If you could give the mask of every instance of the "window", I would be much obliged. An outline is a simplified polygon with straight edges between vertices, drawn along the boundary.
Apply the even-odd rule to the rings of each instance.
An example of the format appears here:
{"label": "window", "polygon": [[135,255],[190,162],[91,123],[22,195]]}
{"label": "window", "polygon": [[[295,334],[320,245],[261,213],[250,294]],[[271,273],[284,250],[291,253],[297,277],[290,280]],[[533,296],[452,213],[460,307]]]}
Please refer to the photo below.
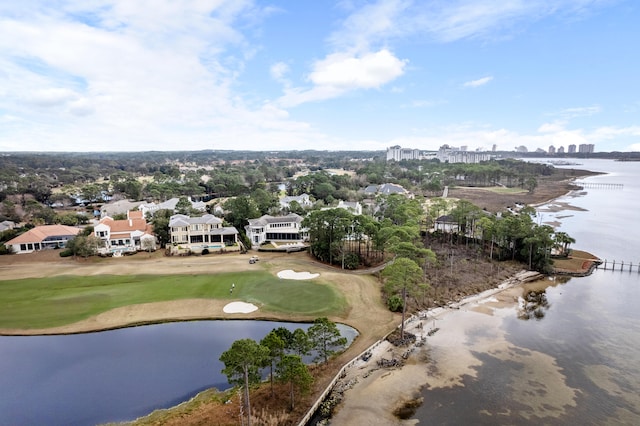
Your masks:
{"label": "window", "polygon": [[20,249],[21,251],[25,251],[27,250],[26,245],[27,244],[20,244]]}

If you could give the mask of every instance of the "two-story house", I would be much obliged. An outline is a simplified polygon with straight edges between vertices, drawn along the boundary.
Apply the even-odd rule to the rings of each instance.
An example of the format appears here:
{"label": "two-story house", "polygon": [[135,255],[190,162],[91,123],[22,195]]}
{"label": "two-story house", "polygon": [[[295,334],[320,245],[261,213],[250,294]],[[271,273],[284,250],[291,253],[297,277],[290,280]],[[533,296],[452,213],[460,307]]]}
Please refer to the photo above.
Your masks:
{"label": "two-story house", "polygon": [[302,222],[303,218],[296,214],[292,213],[285,216],[274,217],[268,214],[256,219],[249,219],[249,225],[245,226],[246,233],[253,247],[257,247],[267,241],[288,244],[302,243],[308,240],[308,232],[302,228]]}
{"label": "two-story house", "polygon": [[171,247],[172,254],[175,254],[187,252],[199,254],[205,254],[215,251],[240,251],[240,246],[238,243],[238,230],[234,227],[224,227],[221,219],[211,214],[207,214],[200,217],[192,217],[180,214],[177,214],[170,217],[169,224]]}
{"label": "two-story house", "polygon": [[98,225],[94,226],[94,235],[100,239],[102,243],[98,249],[98,253],[104,255],[120,255],[128,253],[134,253],[140,250],[156,250],[156,240],[153,234],[151,225],[147,223],[141,211],[127,211],[127,219],[115,220],[108,216],[101,219]]}

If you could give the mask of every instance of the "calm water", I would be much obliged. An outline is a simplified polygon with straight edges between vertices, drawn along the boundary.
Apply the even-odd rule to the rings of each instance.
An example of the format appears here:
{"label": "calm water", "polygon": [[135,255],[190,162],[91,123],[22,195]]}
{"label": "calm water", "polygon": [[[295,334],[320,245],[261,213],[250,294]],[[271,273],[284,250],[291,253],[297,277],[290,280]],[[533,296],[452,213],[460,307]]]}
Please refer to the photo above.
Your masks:
{"label": "calm water", "polygon": [[[482,363],[476,369],[478,377],[465,376],[463,387],[423,390],[424,402],[415,415],[420,424],[446,425],[481,424],[528,425],[640,425],[640,304],[640,275],[636,269],[632,272],[597,271],[589,277],[558,280],[545,290],[548,303],[544,318],[537,320],[518,320],[516,308],[506,315],[500,326],[510,346],[511,359],[483,352],[473,354]],[[539,213],[541,222],[560,222],[558,229],[567,232],[578,241],[573,247],[591,252],[603,259],[631,262],[637,265],[640,260],[640,163],[603,160],[575,160],[583,166],[563,166],[606,172],[607,175],[588,178],[586,182],[622,183],[623,190],[589,189],[564,197],[558,201],[574,206],[554,213],[542,206]],[[534,355],[559,368],[564,383],[554,385],[543,369],[523,372],[532,366],[522,362],[521,354]],[[561,409],[545,406],[532,411],[529,398],[555,396],[572,400]]]}
{"label": "calm water", "polygon": [[[157,408],[169,407],[188,399],[200,391],[212,387],[225,389],[229,387],[225,376],[220,373],[224,366],[219,360],[220,355],[237,339],[248,338],[259,340],[274,328],[283,326],[291,330],[298,328],[308,329],[309,324],[238,320],[234,321],[200,321],[161,324],[79,335],[22,337],[0,336],[0,425],[92,425],[112,421],[130,420],[149,413]],[[338,325],[342,335],[348,338],[349,345],[357,334],[353,328]]]}

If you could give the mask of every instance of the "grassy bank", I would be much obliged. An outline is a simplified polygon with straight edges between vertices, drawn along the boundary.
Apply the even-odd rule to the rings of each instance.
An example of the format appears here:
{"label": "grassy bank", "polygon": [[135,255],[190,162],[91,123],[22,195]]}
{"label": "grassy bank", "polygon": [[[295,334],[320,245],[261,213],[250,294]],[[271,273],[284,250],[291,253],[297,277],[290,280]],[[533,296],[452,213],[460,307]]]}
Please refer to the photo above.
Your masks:
{"label": "grassy bank", "polygon": [[[346,308],[345,298],[332,286],[317,280],[305,281],[283,280],[263,271],[212,274],[178,275],[132,275],[58,276],[46,278],[0,281],[0,328],[28,329],[54,327],[73,323],[119,307],[144,303],[188,299],[241,300],[259,305],[262,311],[281,312],[317,317],[338,314]],[[231,284],[235,284],[234,291],[230,293]]]}

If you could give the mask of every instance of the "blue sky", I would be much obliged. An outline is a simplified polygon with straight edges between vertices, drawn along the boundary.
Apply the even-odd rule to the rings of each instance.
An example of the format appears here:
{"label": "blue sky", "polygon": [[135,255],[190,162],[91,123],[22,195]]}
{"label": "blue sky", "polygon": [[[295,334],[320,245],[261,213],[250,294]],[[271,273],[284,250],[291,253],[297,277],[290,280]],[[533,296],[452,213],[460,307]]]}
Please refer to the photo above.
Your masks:
{"label": "blue sky", "polygon": [[593,142],[597,151],[640,151],[640,26],[640,3],[633,0],[336,0],[29,0],[0,2],[0,151],[120,151],[220,149],[275,150],[310,149],[333,150],[383,150],[392,145],[428,150],[447,144],[477,149],[512,150],[521,144],[531,150]]}

